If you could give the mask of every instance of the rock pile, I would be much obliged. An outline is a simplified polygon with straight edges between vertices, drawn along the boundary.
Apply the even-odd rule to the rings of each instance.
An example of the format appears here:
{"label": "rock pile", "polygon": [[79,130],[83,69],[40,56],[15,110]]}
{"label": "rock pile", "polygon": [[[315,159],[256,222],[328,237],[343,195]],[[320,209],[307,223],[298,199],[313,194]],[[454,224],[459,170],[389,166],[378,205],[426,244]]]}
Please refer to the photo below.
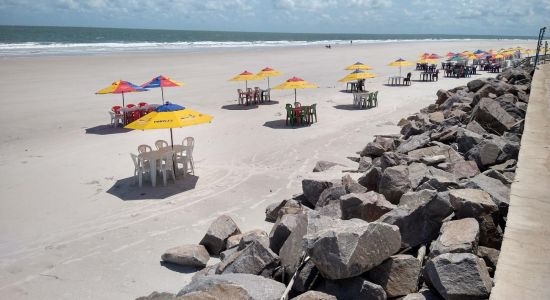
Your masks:
{"label": "rock pile", "polygon": [[[358,172],[363,174],[356,181],[349,175],[334,181],[306,179],[302,183],[302,195],[267,206],[265,220],[274,223],[270,234],[257,230],[242,233],[230,216],[222,216],[213,222],[199,245],[178,247],[169,250],[161,257],[165,261],[204,269],[194,275],[193,280],[176,295],[155,293],[144,299],[188,299],[228,297],[232,299],[280,299],[283,294],[295,299],[419,299],[487,299],[490,294],[508,212],[510,186],[514,176],[530,89],[531,75],[528,69],[517,68],[506,70],[496,78],[477,79],[450,90],[438,90],[435,103],[399,122],[400,135],[377,136],[351,159],[358,163]],[[323,172],[337,164],[321,161],[315,167],[314,172]],[[210,255],[221,257],[220,263],[206,266]]]}

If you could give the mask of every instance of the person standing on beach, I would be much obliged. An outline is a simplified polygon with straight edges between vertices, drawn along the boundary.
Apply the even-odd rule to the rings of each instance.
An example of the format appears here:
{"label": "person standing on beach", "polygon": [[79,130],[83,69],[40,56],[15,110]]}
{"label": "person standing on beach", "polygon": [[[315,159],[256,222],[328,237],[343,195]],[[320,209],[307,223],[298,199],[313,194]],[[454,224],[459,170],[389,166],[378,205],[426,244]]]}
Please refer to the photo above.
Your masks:
{"label": "person standing on beach", "polygon": [[351,41],[350,39],[350,45],[354,44],[353,43],[352,39]]}

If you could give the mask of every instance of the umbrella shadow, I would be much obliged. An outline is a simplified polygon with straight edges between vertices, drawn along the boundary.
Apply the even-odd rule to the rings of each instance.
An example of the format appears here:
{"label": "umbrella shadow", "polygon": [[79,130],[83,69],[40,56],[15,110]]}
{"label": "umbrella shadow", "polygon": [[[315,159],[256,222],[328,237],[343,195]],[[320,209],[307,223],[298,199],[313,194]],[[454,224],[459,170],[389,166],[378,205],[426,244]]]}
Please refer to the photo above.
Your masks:
{"label": "umbrella shadow", "polygon": [[180,175],[177,177],[175,183],[170,179],[167,180],[167,185],[163,186],[162,176],[157,177],[157,182],[156,187],[152,187],[151,183],[147,180],[144,180],[141,189],[135,181],[134,176],[118,180],[115,183],[107,192],[108,193],[115,196],[124,201],[139,200],[159,200],[194,189],[199,178],[198,176],[188,174],[184,177]]}
{"label": "umbrella shadow", "polygon": [[86,134],[104,135],[117,134],[126,133],[130,131],[132,131],[132,129],[128,129],[123,127],[114,127],[111,125],[100,125],[93,127],[84,129]]}
{"label": "umbrella shadow", "polygon": [[162,261],[160,261],[160,265],[172,271],[173,271],[184,274],[188,274],[197,272],[200,269],[194,267],[184,266],[168,262]]}
{"label": "umbrella shadow", "polygon": [[369,107],[370,108],[361,109],[356,106],[357,105],[349,104],[342,104],[333,106],[335,109],[343,110],[354,111],[362,111],[372,109]]}
{"label": "umbrella shadow", "polygon": [[255,104],[251,105],[233,104],[228,104],[230,105],[225,105],[221,107],[222,109],[229,110],[246,110],[257,109],[258,107],[259,106]]}
{"label": "umbrella shadow", "polygon": [[294,126],[289,124],[289,125],[286,124],[286,120],[282,119],[280,120],[278,120],[268,121],[263,124],[263,126],[273,129],[295,129],[306,128],[310,126],[308,125],[300,125],[298,126],[294,125]]}
{"label": "umbrella shadow", "polygon": [[410,87],[410,85],[393,85],[385,83],[386,84],[382,84],[385,86],[392,87]]}
{"label": "umbrella shadow", "polygon": [[269,101],[265,101],[260,103],[260,105],[264,106],[267,105],[274,105],[279,104],[279,101],[273,100]]}

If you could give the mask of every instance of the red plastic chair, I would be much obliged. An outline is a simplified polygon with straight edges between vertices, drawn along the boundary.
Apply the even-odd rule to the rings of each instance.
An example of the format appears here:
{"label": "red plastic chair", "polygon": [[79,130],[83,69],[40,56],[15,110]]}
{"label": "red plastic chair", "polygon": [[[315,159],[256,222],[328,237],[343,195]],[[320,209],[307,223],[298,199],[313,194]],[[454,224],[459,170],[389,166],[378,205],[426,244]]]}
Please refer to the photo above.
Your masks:
{"label": "red plastic chair", "polygon": [[131,108],[137,106],[134,104],[127,104],[126,106],[127,108]]}
{"label": "red plastic chair", "polygon": [[110,109],[116,114],[120,114],[120,112],[121,106],[114,106]]}
{"label": "red plastic chair", "polygon": [[148,103],[142,102],[138,103],[139,108],[140,107],[143,107],[147,105],[148,105]]}

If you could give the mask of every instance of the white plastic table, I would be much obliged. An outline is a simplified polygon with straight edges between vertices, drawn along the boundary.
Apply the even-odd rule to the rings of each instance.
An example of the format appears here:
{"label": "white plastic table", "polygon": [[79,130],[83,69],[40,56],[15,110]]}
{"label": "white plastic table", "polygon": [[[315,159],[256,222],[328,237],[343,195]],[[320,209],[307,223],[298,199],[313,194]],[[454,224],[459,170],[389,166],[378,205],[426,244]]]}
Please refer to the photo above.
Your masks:
{"label": "white plastic table", "polygon": [[[174,155],[175,151],[170,148],[172,147],[166,147],[168,148],[163,148],[159,150],[152,151],[140,153],[138,157],[143,160],[149,161],[150,167],[150,173],[152,186],[155,187],[156,185],[156,164],[158,160],[164,159],[168,159]],[[174,150],[176,147],[174,145]]]}

